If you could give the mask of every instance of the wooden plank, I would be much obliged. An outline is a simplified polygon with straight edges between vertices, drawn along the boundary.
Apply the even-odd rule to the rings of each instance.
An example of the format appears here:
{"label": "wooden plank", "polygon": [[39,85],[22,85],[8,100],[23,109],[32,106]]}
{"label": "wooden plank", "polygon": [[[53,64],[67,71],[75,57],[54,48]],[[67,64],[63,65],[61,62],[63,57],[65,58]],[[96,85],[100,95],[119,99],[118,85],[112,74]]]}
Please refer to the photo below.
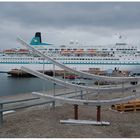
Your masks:
{"label": "wooden plank", "polygon": [[102,121],[98,121],[84,120],[77,120],[73,119],[70,119],[66,120],[60,120],[60,123],[65,124],[71,124],[84,125],[97,125],[101,126],[102,125],[106,125],[106,126],[110,125],[110,122]]}
{"label": "wooden plank", "polygon": [[11,110],[3,112],[3,116],[4,115],[11,113],[14,113],[16,111],[14,110]]}
{"label": "wooden plank", "polygon": [[140,99],[135,99],[137,100],[132,100],[127,103],[140,103]]}
{"label": "wooden plank", "polygon": [[139,104],[133,103],[125,103],[127,104],[123,103],[125,104],[115,105],[114,106],[112,109],[119,111],[125,111],[123,112],[134,111],[139,111],[140,109],[140,104],[138,103]]}

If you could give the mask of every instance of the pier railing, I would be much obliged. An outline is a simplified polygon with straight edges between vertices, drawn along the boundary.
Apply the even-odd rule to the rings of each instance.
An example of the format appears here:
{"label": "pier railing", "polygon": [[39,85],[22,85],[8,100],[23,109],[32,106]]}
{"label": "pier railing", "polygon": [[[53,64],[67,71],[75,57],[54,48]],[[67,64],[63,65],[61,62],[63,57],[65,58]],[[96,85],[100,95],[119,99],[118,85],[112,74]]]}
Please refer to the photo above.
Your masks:
{"label": "pier railing", "polygon": [[[47,100],[45,99],[44,101],[39,99],[42,99],[39,97],[29,97],[31,98],[21,99],[15,99],[17,100],[13,99],[14,100],[10,99],[11,100],[7,99],[2,101],[0,101],[0,127],[4,126],[3,125],[3,120],[4,114],[2,113],[9,111],[13,111],[26,108],[35,106],[40,105],[47,104],[51,104],[53,105],[55,101],[52,99],[47,99]],[[73,91],[69,92],[56,94],[55,96],[61,96],[66,95],[70,97],[68,98],[73,98],[78,97],[82,99],[84,95],[88,95],[93,94],[93,92],[89,92],[87,93],[86,91],[78,90],[77,91]],[[12,106],[11,105],[12,104],[14,104],[15,103],[24,103],[26,104]],[[10,105],[10,108],[5,106],[5,105]],[[37,101],[35,102],[29,102],[31,101]]]}
{"label": "pier railing", "polygon": [[[2,127],[3,123],[3,116],[4,116],[3,112],[14,110],[16,110],[26,108],[35,106],[40,105],[51,103],[53,102],[53,100],[49,100],[41,101],[39,103],[39,100],[41,98],[37,97],[32,97],[30,98],[24,99],[12,100],[8,100],[0,101],[0,127]],[[27,101],[34,101],[32,100],[37,101],[38,101],[38,102],[34,103],[29,103],[25,105],[16,106],[12,107],[7,107],[7,108],[3,106],[7,104],[17,103],[18,102],[23,103],[23,102],[27,103]]]}

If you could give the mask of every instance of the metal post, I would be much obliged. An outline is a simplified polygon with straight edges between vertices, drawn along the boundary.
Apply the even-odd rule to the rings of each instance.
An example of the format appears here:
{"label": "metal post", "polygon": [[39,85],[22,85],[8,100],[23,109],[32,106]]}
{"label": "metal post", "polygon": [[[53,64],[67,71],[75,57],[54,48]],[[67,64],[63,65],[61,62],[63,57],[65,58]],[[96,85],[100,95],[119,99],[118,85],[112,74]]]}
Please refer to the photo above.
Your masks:
{"label": "metal post", "polygon": [[81,90],[80,94],[81,92],[81,99],[83,99],[83,91]]}
{"label": "metal post", "polygon": [[99,78],[98,81],[98,96],[99,94],[99,86],[100,82],[99,84]]}
{"label": "metal post", "polygon": [[[124,84],[124,79],[122,79],[122,94],[124,94],[124,86],[125,82]],[[125,77],[125,73],[123,73],[123,77]]]}
{"label": "metal post", "polygon": [[54,84],[54,97],[55,95],[55,65],[53,63],[53,72]]}
{"label": "metal post", "polygon": [[[55,64],[53,64],[53,72],[54,84],[54,91],[53,95],[55,96]],[[52,105],[53,111],[55,108],[55,100],[54,102],[53,100]]]}
{"label": "metal post", "polygon": [[[0,127],[2,127],[3,123],[3,113],[4,112],[0,111]],[[0,104],[0,110],[4,109],[3,108],[3,104]]]}
{"label": "metal post", "polygon": [[64,69],[64,80],[65,82],[64,93],[66,93],[66,77],[65,79],[66,75],[66,71]]}
{"label": "metal post", "polygon": [[74,106],[74,119],[77,120],[78,120],[78,105],[76,103]]}
{"label": "metal post", "polygon": [[56,109],[55,108],[55,101],[52,101],[51,111],[52,110]]}
{"label": "metal post", "polygon": [[45,59],[43,57],[43,74],[45,73],[44,69],[45,71],[45,65],[44,61]]}
{"label": "metal post", "polygon": [[97,121],[99,122],[101,119],[101,106],[97,106]]}
{"label": "metal post", "polygon": [[[45,62],[44,64],[45,58],[43,58],[43,74],[45,74]],[[42,90],[45,91],[45,84],[43,80],[43,84],[41,85],[43,85]]]}

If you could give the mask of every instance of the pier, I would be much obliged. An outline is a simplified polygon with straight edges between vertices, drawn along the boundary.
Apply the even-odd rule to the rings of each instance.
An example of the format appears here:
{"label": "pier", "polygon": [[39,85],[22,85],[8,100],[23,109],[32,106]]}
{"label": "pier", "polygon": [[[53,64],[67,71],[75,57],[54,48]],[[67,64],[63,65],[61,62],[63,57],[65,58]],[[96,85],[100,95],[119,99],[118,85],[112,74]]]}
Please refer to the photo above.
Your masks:
{"label": "pier", "polygon": [[[105,126],[101,127],[93,125],[68,125],[60,124],[60,119],[63,120],[70,117],[73,119],[74,115],[73,105],[56,103],[55,111],[51,109],[51,104],[43,104],[17,110],[15,112],[11,113],[4,114],[3,121],[3,126],[0,130],[0,137],[6,138],[8,137],[17,138],[21,137],[28,138],[45,138],[43,137],[52,138],[68,138],[66,137],[73,138],[99,138],[104,137],[104,138],[108,137],[112,138],[116,137],[119,138],[123,138],[127,137],[129,138],[133,137],[138,138],[140,137],[139,128],[140,126],[138,122],[140,122],[139,112],[133,112],[119,113],[108,108],[110,107],[106,106],[102,106],[101,112],[103,115],[101,119],[109,120],[111,121],[111,125],[109,126]],[[79,106],[78,109],[79,114],[78,119],[89,120],[96,119],[97,108],[96,107],[84,106]],[[32,96],[31,92],[27,94],[22,94],[9,97],[3,97],[4,100],[18,100],[20,99],[31,98]],[[59,94],[60,93],[62,92],[62,88],[61,90],[57,90]],[[50,93],[52,92],[53,94],[53,90],[51,90]]]}
{"label": "pier", "polygon": [[[8,75],[14,77],[35,77],[35,76],[26,72],[21,70],[22,69],[12,69],[11,71],[7,72]],[[48,70],[42,71],[44,70],[37,70],[40,72],[50,76],[53,76],[53,71],[52,70]],[[63,71],[59,70],[56,71],[56,76],[63,76]]]}
{"label": "pier", "polygon": [[[89,125],[96,126],[103,126],[110,127],[110,126],[114,120],[118,123],[114,117],[118,116],[114,113],[117,116],[113,116],[110,114],[112,110],[107,109],[112,105],[119,103],[123,103],[139,98],[139,92],[140,85],[139,83],[140,77],[118,76],[119,77],[89,73],[83,71],[79,71],[66,66],[63,64],[58,62],[52,58],[42,53],[31,46],[24,41],[19,38],[19,42],[27,47],[28,47],[39,55],[47,59],[53,63],[53,75],[51,76],[44,74],[44,70],[43,72],[32,70],[26,67],[21,67],[21,70],[37,77],[45,81],[49,81],[53,83],[53,90],[50,91],[50,93],[47,91],[43,91],[37,92],[33,91],[32,94],[35,97],[22,100],[8,101],[10,102],[4,101],[1,104],[1,122],[3,122],[3,117],[2,117],[4,110],[3,109],[3,105],[17,102],[24,102],[34,100],[44,99],[47,102],[44,104],[52,103],[51,109],[52,107],[52,114],[47,112],[47,115],[50,114],[52,115],[50,120],[46,122],[57,120],[55,123],[55,127],[60,121],[61,127],[65,124],[74,125],[86,125],[88,132],[92,130],[92,136],[94,133],[97,137],[102,135],[104,137],[106,136],[106,132],[101,129],[94,129],[90,129]],[[88,78],[92,79],[97,80],[97,85],[87,84],[89,85],[80,85],[66,81],[65,77],[66,71],[73,73],[83,78]],[[57,79],[56,74],[55,65],[58,66],[64,70],[64,79]],[[44,119],[42,119],[40,118],[44,117],[44,112],[40,112],[37,120],[41,119],[41,121],[37,122],[34,117],[34,123],[39,127],[44,125]],[[110,82],[109,84],[103,86],[99,85],[100,81]],[[62,87],[60,90],[64,92],[59,92],[55,85],[58,85]],[[124,124],[129,124],[125,123],[125,119],[119,118],[119,120],[122,119]],[[110,136],[114,133],[111,133],[113,129],[109,130]],[[31,107],[27,105],[20,108],[23,108]],[[130,84],[132,82],[137,82],[134,85]],[[37,103],[31,106],[41,105]],[[10,108],[11,110],[16,109],[20,109],[15,107],[16,108]],[[125,128],[124,131],[123,136],[126,132]],[[83,130],[83,126],[79,131]],[[41,132],[37,128],[37,132]],[[63,131],[61,135],[65,135]],[[71,108],[71,112],[69,109],[67,108]],[[41,122],[43,124],[37,124]],[[53,135],[54,133],[54,129],[53,127]],[[67,112],[68,114],[70,116],[67,116]],[[50,134],[47,134],[47,138],[48,136]],[[85,134],[86,138],[88,136]],[[69,133],[71,134],[75,133],[71,130],[74,133]],[[57,131],[59,130],[57,127]],[[111,83],[114,82],[114,84]],[[70,129],[67,130],[70,131]],[[81,112],[82,109],[82,114]],[[32,117],[33,119],[33,114]]]}

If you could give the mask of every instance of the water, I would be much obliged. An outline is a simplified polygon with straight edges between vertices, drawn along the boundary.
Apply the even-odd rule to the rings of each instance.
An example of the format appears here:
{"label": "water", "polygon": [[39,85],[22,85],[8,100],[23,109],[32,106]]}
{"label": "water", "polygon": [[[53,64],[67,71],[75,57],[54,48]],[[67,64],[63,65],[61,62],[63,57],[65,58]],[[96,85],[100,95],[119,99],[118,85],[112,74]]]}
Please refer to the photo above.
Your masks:
{"label": "water", "polygon": [[[13,78],[15,77],[8,76],[8,74],[4,73],[0,73],[0,96],[5,96],[19,94],[32,92],[37,91],[46,91],[54,88],[54,85],[54,84],[49,81],[43,80],[36,77],[32,77],[26,78],[28,77],[22,78],[24,77],[19,77]],[[92,85],[91,80],[80,80],[82,83],[82,81],[87,84],[91,83]],[[77,79],[73,81],[74,80],[69,80],[67,79],[68,82],[78,82],[79,80]],[[62,88],[62,86],[60,86],[56,85],[55,87],[58,88]],[[56,78],[62,79],[62,77],[58,77]]]}
{"label": "water", "polygon": [[[36,77],[24,78],[14,78],[9,76],[5,73],[0,73],[0,96],[14,95],[16,94],[27,93],[35,91],[40,91],[49,90],[53,88],[54,87],[53,83],[48,82],[50,81],[45,81],[40,79]],[[57,88],[59,87],[57,86],[56,86]]]}

